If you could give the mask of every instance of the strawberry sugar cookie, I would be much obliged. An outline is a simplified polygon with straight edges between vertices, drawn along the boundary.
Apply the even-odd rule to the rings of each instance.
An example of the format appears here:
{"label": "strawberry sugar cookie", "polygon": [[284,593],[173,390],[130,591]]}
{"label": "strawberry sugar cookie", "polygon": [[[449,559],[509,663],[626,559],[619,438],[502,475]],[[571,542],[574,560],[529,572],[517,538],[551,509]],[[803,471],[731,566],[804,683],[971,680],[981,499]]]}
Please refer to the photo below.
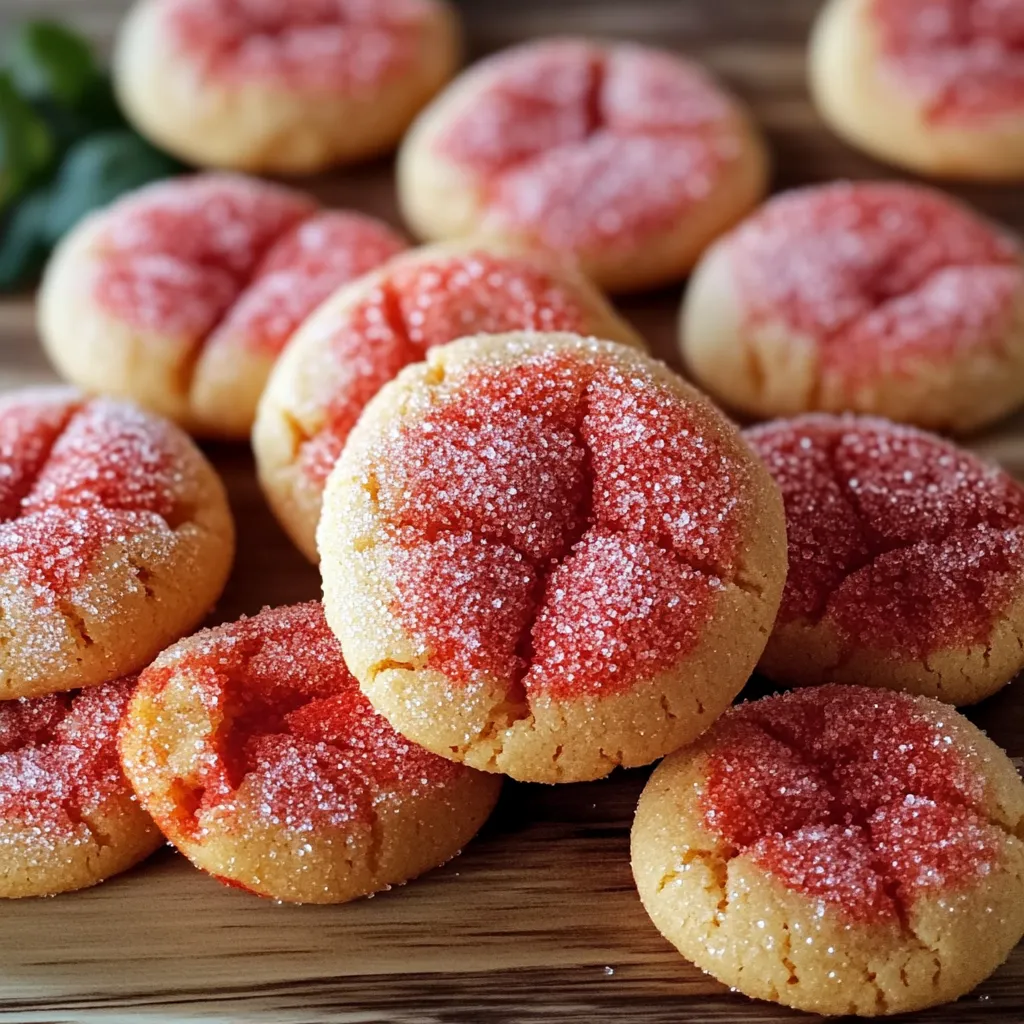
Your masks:
{"label": "strawberry sugar cookie", "polygon": [[483,232],[502,239],[525,241],[575,256],[586,275],[612,291],[634,290],[676,280],[685,275],[709,242],[753,207],[765,190],[767,161],[763,144],[743,109],[699,67],[673,55],[633,44],[602,44],[574,39],[526,43],[485,60],[459,78],[420,116],[403,143],[398,163],[399,197],[407,222],[424,239],[441,240]]}
{"label": "strawberry sugar cookie", "polygon": [[270,369],[295,327],[336,287],[372,269],[405,247],[401,237],[381,222],[356,212],[319,210],[311,196],[265,182],[227,174],[205,174],[176,179],[143,188],[84,220],[60,245],[45,273],[39,304],[39,330],[48,355],[62,376],[87,390],[130,398],[200,435],[247,438]]}
{"label": "strawberry sugar cookie", "polygon": [[1024,932],[1024,787],[1008,757],[972,724],[945,705],[918,696],[831,685],[745,704],[727,711],[699,742],[664,759],[641,795],[632,832],[632,867],[641,898],[656,927],[684,956],[722,982],[750,996],[821,1014],[870,1016],[911,1011],[952,1000],[970,991],[1003,962]]}
{"label": "strawberry sugar cookie", "polygon": [[162,844],[164,839],[147,814],[141,809],[121,769],[117,747],[117,729],[136,683],[133,677],[72,693],[58,693],[33,699],[0,701],[0,898],[50,895],[93,885],[138,863]]}
{"label": "strawberry sugar cookie", "polygon": [[298,547],[313,561],[317,558],[315,536],[325,481],[365,403],[405,365],[422,359],[429,348],[472,334],[527,330],[565,330],[594,335],[642,348],[644,343],[589,284],[575,272],[539,252],[493,243],[463,242],[423,248],[391,261],[386,267],[339,291],[302,325],[272,374],[258,410],[253,439],[258,472],[268,501]]}
{"label": "strawberry sugar cookie", "polygon": [[784,519],[778,491],[733,426],[706,400],[660,363],[621,345],[557,333],[480,336],[434,349],[381,390],[365,409],[328,481],[318,533],[327,617],[366,696],[401,734],[442,756],[525,781],[566,782],[600,778],[618,765],[643,765],[697,737],[732,700],[757,662],[776,612],[785,574]]}
{"label": "strawberry sugar cookie", "polygon": [[790,566],[780,612],[759,668],[774,681],[788,685],[849,682],[909,690],[956,704],[971,704],[997,691],[1024,667],[1024,490],[1008,474],[938,437],[879,419],[817,415],[774,422],[748,430],[745,435],[781,488],[786,511]]}
{"label": "strawberry sugar cookie", "polygon": [[106,399],[89,399],[70,389],[53,388],[16,391],[0,397],[0,611],[0,700],[39,695],[97,684],[139,670],[169,643],[197,625],[218,598],[230,571],[234,550],[233,524],[222,483],[203,456],[179,429],[128,404]]}
{"label": "strawberry sugar cookie", "polygon": [[446,0],[140,0],[124,22],[114,56],[114,79],[123,109],[142,134],[190,163],[270,174],[307,174],[384,152],[396,143],[416,114],[457,69],[461,37],[455,14]]}
{"label": "strawberry sugar cookie", "polygon": [[845,139],[876,157],[926,174],[983,180],[1024,178],[1024,9],[1017,0],[829,0],[818,18],[810,49],[810,80],[812,93],[824,119]]}
{"label": "strawberry sugar cookie", "polygon": [[347,901],[409,880],[455,856],[489,816],[500,790],[500,780],[425,752],[401,737],[371,708],[348,671],[318,602],[275,609],[188,637],[165,652],[142,676],[121,732],[122,764],[142,803],[172,843],[196,865],[226,883],[267,897],[296,902],[334,903]]}
{"label": "strawberry sugar cookie", "polygon": [[1001,228],[937,191],[904,183],[838,183],[795,190],[773,199],[710,249],[696,270],[685,299],[681,324],[682,353],[694,378],[725,405],[758,419],[814,411],[873,413],[931,429],[967,432],[995,420],[1024,403],[1024,260],[1020,243]]}

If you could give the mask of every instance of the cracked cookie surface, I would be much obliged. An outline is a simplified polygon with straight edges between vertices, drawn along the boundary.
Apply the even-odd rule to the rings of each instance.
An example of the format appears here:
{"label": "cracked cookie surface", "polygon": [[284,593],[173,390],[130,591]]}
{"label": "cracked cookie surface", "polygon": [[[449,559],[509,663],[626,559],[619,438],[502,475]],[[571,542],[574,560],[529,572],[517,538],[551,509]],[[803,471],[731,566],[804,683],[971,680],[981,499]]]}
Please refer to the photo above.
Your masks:
{"label": "cracked cookie surface", "polygon": [[588,276],[613,291],[647,287],[683,276],[707,243],[755,204],[764,188],[766,162],[760,138],[737,103],[698,66],[661,51],[632,44],[609,45],[570,39],[520,45],[480,63],[460,78],[429,107],[406,138],[400,155],[399,192],[406,218],[424,239],[461,238],[481,229],[492,236],[529,242],[575,256]]}
{"label": "cracked cookie surface", "polygon": [[316,560],[315,529],[320,516],[324,484],[365,404],[406,365],[423,359],[429,349],[468,335],[519,330],[565,330],[595,335],[642,348],[644,343],[580,274],[547,255],[524,248],[486,241],[432,246],[414,250],[334,295],[298,331],[272,374],[258,409],[253,442],[261,484],[277,516],[308,558]]}
{"label": "cracked cookie surface", "polygon": [[685,956],[723,982],[753,996],[820,1013],[869,1015],[910,1011],[959,997],[992,973],[1024,934],[1024,787],[1008,757],[953,709],[927,698],[831,684],[745,704],[728,711],[697,744],[669,756],[655,772],[641,797],[632,834],[633,868],[642,901],[657,927]]}
{"label": "cracked cookie surface", "polygon": [[176,426],[124,402],[84,396],[72,389],[42,388],[9,392],[0,401],[0,698],[34,696],[100,683],[141,669],[165,646],[201,621],[221,592],[234,558],[234,531],[223,485],[200,452]]}
{"label": "cracked cookie surface", "polygon": [[845,681],[910,690],[957,704],[970,704],[1000,689],[1024,666],[1024,490],[1006,473],[942,438],[880,419],[818,415],[778,421],[749,429],[745,435],[781,488],[786,509],[790,568],[779,616],[759,667],[772,679],[790,686]]}
{"label": "cracked cookie surface", "polygon": [[406,246],[401,237],[380,221],[359,213],[320,209],[306,194],[254,179],[223,174],[202,174],[147,186],[88,218],[62,243],[46,273],[40,304],[40,333],[52,361],[67,379],[94,392],[120,395],[170,417],[195,433],[236,438],[248,437],[258,398],[275,361],[298,324],[339,286],[378,266]]}
{"label": "cracked cookie surface", "polygon": [[117,729],[136,683],[132,677],[75,692],[0,702],[0,897],[17,897],[50,895],[93,885],[136,864],[160,846],[164,838],[137,802],[121,768],[117,751]]}
{"label": "cracked cookie surface", "polygon": [[368,405],[328,483],[319,533],[326,611],[365,693],[396,728],[440,755],[525,780],[556,782],[601,777],[617,765],[645,764],[698,735],[737,694],[762,648],[781,593],[785,554],[781,504],[771,481],[730,423],[663,365],[623,346],[561,334],[515,334],[464,340],[429,352],[426,363],[406,370]]}
{"label": "cracked cookie surface", "polygon": [[142,676],[122,732],[121,749],[125,769],[143,804],[171,842],[195,864],[224,882],[264,896],[296,902],[340,903],[408,880],[455,856],[482,825],[497,800],[499,780],[428,753],[401,737],[375,712],[350,675],[318,602],[274,609],[192,636],[166,651]]}

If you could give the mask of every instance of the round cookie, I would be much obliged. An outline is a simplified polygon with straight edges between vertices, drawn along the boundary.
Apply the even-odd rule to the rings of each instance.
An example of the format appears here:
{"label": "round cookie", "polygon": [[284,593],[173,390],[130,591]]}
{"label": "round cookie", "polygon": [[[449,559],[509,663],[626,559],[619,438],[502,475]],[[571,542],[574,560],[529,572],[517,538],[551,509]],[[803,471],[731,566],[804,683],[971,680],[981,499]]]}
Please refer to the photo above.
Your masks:
{"label": "round cookie", "polygon": [[979,180],[1024,178],[1024,50],[1020,6],[1012,0],[830,0],[821,11],[812,38],[809,63],[811,92],[824,119],[842,137],[876,157],[925,174]]}
{"label": "round cookie", "polygon": [[813,411],[873,413],[935,430],[970,431],[995,420],[1024,403],[1024,265],[1020,243],[1002,229],[941,193],[912,184],[844,182],[795,190],[775,198],[709,250],[695,272],[684,301],[680,328],[682,354],[695,380],[726,405],[746,415],[761,418]]}
{"label": "round cookie", "polygon": [[483,232],[499,238],[536,244],[574,256],[587,276],[612,291],[636,290],[683,278],[708,243],[752,208],[766,188],[767,158],[762,141],[744,110],[699,67],[674,55],[629,43],[607,44],[577,40],[545,40],[516,47],[485,60],[461,76],[421,115],[401,145],[398,170],[399,199],[407,222],[426,240],[443,240]]}
{"label": "round cookie", "polygon": [[952,1000],[971,990],[1003,962],[1024,933],[1024,787],[1007,755],[950,707],[925,698],[852,686],[829,686],[767,698],[728,710],[699,742],[664,759],[641,795],[632,832],[632,864],[641,900],[659,931],[689,960],[722,982],[748,995],[819,1014],[868,1016],[906,1012]]}
{"label": "round cookie", "polygon": [[402,735],[445,757],[525,781],[566,782],[600,778],[617,766],[643,765],[697,737],[732,700],[757,662],[776,612],[785,574],[784,516],[777,489],[734,427],[702,396],[661,364],[623,345],[554,333],[481,336],[431,350],[425,362],[408,367],[367,405],[328,481],[318,533],[326,613],[365,695]]}
{"label": "round cookie", "polygon": [[273,609],[187,638],[163,653],[143,674],[120,735],[123,766],[141,801],[171,842],[197,866],[228,884],[280,900],[320,903],[344,902],[408,880],[454,857],[486,820],[498,797],[500,781],[425,752],[399,736],[368,704],[348,670],[318,602]]}
{"label": "round cookie", "polygon": [[258,474],[269,503],[297,546],[314,562],[317,558],[315,534],[320,514],[324,484],[366,402],[405,365],[422,359],[429,348],[472,334],[528,330],[564,330],[594,335],[642,348],[644,343],[580,274],[541,252],[492,242],[469,241],[427,247],[412,251],[336,293],[302,325],[271,375],[258,410],[253,438]]}
{"label": "round cookie", "polygon": [[197,625],[218,598],[230,571],[234,552],[233,524],[222,482],[192,442],[179,429],[124,402],[87,398],[68,388],[41,388],[11,392],[0,398],[0,700],[44,694],[97,684],[141,669],[166,645]]}
{"label": "round cookie", "polygon": [[249,435],[259,397],[275,360],[295,327],[336,287],[372,269],[405,247],[403,240],[382,222],[355,212],[319,210],[311,197],[270,183],[224,174],[202,174],[149,185],[87,218],[63,240],[47,267],[40,296],[38,319],[41,338],[52,363],[65,378],[90,391],[130,398],[201,435],[240,439]]}
{"label": "round cookie", "polygon": [[789,686],[836,681],[907,690],[957,704],[970,704],[996,692],[1024,667],[1024,490],[1008,474],[936,436],[878,419],[818,415],[774,422],[748,430],[745,435],[781,488],[786,512],[790,567],[779,615],[759,667],[770,679]]}
{"label": "round cookie", "polygon": [[393,148],[419,110],[454,73],[459,63],[460,31],[453,8],[441,0],[139,0],[122,26],[112,64],[119,99],[128,117],[145,136],[190,163],[269,174],[300,175],[367,158]]}
{"label": "round cookie", "polygon": [[138,863],[161,845],[164,838],[137,802],[122,772],[117,749],[117,729],[134,688],[135,678],[127,678],[74,693],[59,693],[33,699],[0,701],[0,898],[51,895],[93,885]]}

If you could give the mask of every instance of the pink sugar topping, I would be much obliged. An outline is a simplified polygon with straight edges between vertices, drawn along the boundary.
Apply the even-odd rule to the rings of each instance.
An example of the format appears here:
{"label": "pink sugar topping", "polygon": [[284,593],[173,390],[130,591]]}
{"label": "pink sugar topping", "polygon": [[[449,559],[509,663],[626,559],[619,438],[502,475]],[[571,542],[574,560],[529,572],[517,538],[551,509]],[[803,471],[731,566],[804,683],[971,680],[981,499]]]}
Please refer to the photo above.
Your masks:
{"label": "pink sugar topping", "polygon": [[111,801],[127,797],[130,791],[119,764],[116,742],[117,728],[134,688],[134,677],[76,692],[56,694],[44,697],[0,702],[0,820],[17,829],[32,828],[41,840],[76,839],[86,817],[107,808]]}
{"label": "pink sugar topping", "polygon": [[934,122],[960,126],[1024,114],[1024,7],[1016,0],[874,0],[871,16],[878,35],[885,70],[918,97],[928,118]]}
{"label": "pink sugar topping", "polygon": [[529,44],[493,59],[478,95],[456,117],[437,142],[440,153],[474,173],[482,181],[490,214],[499,222],[522,228],[551,247],[566,249],[631,240],[668,227],[711,193],[726,165],[739,155],[740,143],[735,114],[727,98],[697,67],[666,53],[628,44],[607,48],[574,40]]}
{"label": "pink sugar topping", "polygon": [[915,900],[965,886],[995,868],[1002,836],[986,819],[986,784],[937,713],[925,715],[920,704],[907,695],[858,687],[829,685],[797,691],[740,706],[727,712],[712,730],[701,802],[706,828],[789,887],[855,921],[876,922],[904,916]]}
{"label": "pink sugar topping", "polygon": [[569,287],[561,284],[538,264],[526,258],[494,256],[483,251],[396,266],[367,298],[347,313],[330,343],[330,363],[323,371],[332,381],[330,405],[322,428],[303,446],[299,460],[307,477],[322,486],[341,452],[348,434],[368,401],[406,365],[421,360],[428,349],[471,334],[524,330],[553,331],[585,331],[589,316]]}
{"label": "pink sugar topping", "polygon": [[953,359],[977,349],[999,354],[1024,286],[1020,247],[995,226],[937,192],[918,186],[889,183],[839,183],[791,191],[769,202],[730,236],[727,249],[744,313],[752,324],[779,324],[817,343],[822,370],[847,382],[850,386],[927,362]]}
{"label": "pink sugar topping", "polygon": [[204,816],[216,809],[219,817],[242,805],[268,824],[302,831],[374,820],[374,804],[385,795],[407,797],[442,786],[468,770],[420,749],[399,736],[370,706],[344,664],[340,647],[327,625],[319,602],[274,609],[198,635],[172,665],[147,669],[140,678],[141,691],[156,701],[174,676],[188,678],[195,699],[219,726],[212,733],[196,738],[196,754],[187,784],[182,780],[175,815],[159,822],[171,834],[201,832]]}
{"label": "pink sugar topping", "polygon": [[486,674],[515,690],[546,693],[558,699],[622,692],[672,666],[693,649],[735,562],[745,481],[744,466],[723,441],[705,408],[686,402],[639,367],[628,374],[603,359],[543,352],[506,365],[449,369],[444,384],[432,390],[421,415],[409,417],[372,457],[380,513],[392,536],[392,564],[398,596],[393,610],[438,669],[464,685]]}
{"label": "pink sugar topping", "polygon": [[934,435],[875,418],[810,416],[753,427],[746,435],[782,490],[786,510],[790,568],[778,621],[828,619],[849,642],[916,660],[941,649],[965,647],[985,642],[1006,606],[1024,588],[1024,491],[1005,473]]}
{"label": "pink sugar topping", "polygon": [[128,405],[102,398],[85,402],[77,394],[60,389],[16,393],[0,402],[0,490],[4,518],[0,523],[0,570],[14,570],[45,600],[65,597],[85,578],[105,544],[121,541],[145,529],[166,532],[178,513],[175,496],[182,474],[180,443],[173,428]]}
{"label": "pink sugar topping", "polygon": [[165,0],[167,23],[176,46],[198,65],[203,75],[242,86],[253,82],[311,93],[360,94],[386,83],[412,66],[423,44],[425,26],[435,9],[427,0]]}

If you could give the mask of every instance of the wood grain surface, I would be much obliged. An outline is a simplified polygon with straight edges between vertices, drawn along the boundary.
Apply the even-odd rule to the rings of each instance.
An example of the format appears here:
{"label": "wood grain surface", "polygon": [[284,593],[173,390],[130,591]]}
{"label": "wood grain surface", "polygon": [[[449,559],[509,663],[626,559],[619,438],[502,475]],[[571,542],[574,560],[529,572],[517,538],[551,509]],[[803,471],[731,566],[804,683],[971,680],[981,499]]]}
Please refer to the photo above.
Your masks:
{"label": "wood grain surface", "polygon": [[[603,783],[559,787],[507,786],[494,818],[458,860],[405,888],[342,907],[286,907],[223,888],[168,851],[119,879],[80,894],[0,905],[0,1022],[72,1021],[391,1022],[395,1024],[508,1024],[553,1022],[647,1024],[815,1020],[732,994],[682,961],[651,927],[634,892],[628,862],[628,828],[646,771],[619,772]],[[776,187],[840,177],[894,174],[847,149],[824,129],[808,103],[804,82],[804,44],[816,0],[468,0],[462,4],[474,56],[531,36],[582,33],[654,42],[703,59],[748,100],[769,136],[776,161]],[[215,445],[207,451],[227,481],[240,532],[238,564],[214,620],[318,595],[318,575],[289,545],[260,498],[247,450]],[[1024,948],[986,983],[960,1002],[912,1018],[930,1024],[1024,1024]],[[0,302],[0,388],[52,378],[35,341],[31,298]],[[71,20],[106,45],[126,4],[115,0],[0,0],[0,35],[19,17],[49,15]],[[387,162],[316,180],[311,186],[325,200],[397,219]],[[623,302],[622,308],[665,359],[675,363],[673,338],[679,288]],[[1016,757],[1024,754],[1024,695],[1018,682],[970,714]],[[1024,416],[976,440],[975,445],[1024,478]],[[970,188],[956,191],[1002,221],[1024,230],[1024,189]]]}

